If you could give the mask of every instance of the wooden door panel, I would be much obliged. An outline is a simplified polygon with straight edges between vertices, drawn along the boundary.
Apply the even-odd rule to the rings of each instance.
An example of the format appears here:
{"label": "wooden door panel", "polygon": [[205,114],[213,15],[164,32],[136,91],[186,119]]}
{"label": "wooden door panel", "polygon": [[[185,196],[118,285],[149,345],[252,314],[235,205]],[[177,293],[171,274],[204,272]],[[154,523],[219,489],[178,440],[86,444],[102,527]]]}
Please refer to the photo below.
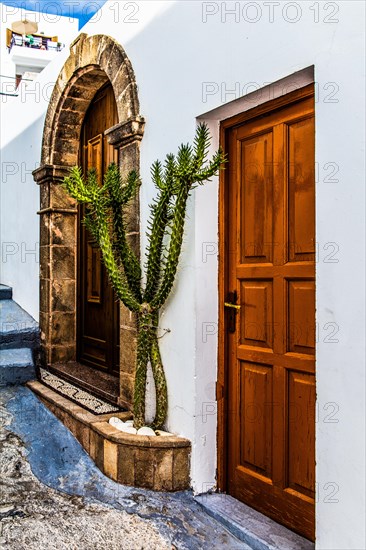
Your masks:
{"label": "wooden door panel", "polygon": [[244,420],[242,428],[240,465],[247,469],[260,474],[270,479],[272,472],[272,443],[273,439],[272,426],[272,412],[268,405],[272,402],[272,367],[269,365],[258,364],[246,362],[240,362],[241,381],[240,385],[241,391],[241,416]]}
{"label": "wooden door panel", "polygon": [[289,173],[288,184],[289,188],[288,193],[289,214],[288,219],[288,241],[289,261],[315,261],[315,184],[315,164],[309,164],[308,159],[313,156],[315,131],[314,122],[314,117],[288,125],[288,165]]}
{"label": "wooden door panel", "polygon": [[97,176],[100,185],[102,183],[103,169],[103,136],[100,134],[89,140],[87,144],[87,165],[88,169],[94,168],[97,172]]}
{"label": "wooden door panel", "polygon": [[315,208],[314,99],[310,97],[226,130],[226,147],[229,157],[226,198],[227,202],[225,261],[225,287],[227,292],[237,291],[239,308],[237,312],[236,333],[223,335],[226,343],[227,427],[227,489],[231,494],[309,538],[314,538],[315,435]]}
{"label": "wooden door panel", "polygon": [[87,299],[88,303],[101,304],[102,302],[102,274],[101,255],[100,250],[96,244],[96,243],[89,241],[87,244]]}
{"label": "wooden door panel", "polygon": [[[314,426],[315,424],[315,379],[314,375],[290,371],[288,373],[288,458],[287,462],[288,466],[287,485],[288,487],[314,499],[315,477],[315,440]],[[308,452],[310,448],[313,452]]]}
{"label": "wooden door panel", "polygon": [[314,281],[287,280],[288,290],[288,326],[287,330],[288,340],[287,351],[296,353],[315,354],[315,295],[315,286]]}
{"label": "wooden door panel", "polygon": [[240,344],[247,346],[261,347],[273,349],[273,310],[272,306],[273,300],[273,285],[272,281],[258,280],[253,281],[249,280],[241,281],[241,290],[240,295],[242,298],[241,307],[242,311],[240,331]]}
{"label": "wooden door panel", "polygon": [[240,224],[241,228],[241,263],[267,263],[272,261],[272,206],[273,202],[272,197],[272,133],[268,132],[239,142],[241,146],[241,166],[237,169],[241,171],[243,181],[241,203],[242,212]]}

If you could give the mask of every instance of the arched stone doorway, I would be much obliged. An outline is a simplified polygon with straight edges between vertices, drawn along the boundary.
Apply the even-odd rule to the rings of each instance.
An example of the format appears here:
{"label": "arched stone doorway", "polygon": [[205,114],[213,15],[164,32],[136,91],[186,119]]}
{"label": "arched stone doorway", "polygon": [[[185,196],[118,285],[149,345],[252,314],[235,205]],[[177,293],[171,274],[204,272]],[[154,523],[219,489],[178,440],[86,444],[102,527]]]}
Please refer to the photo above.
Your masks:
{"label": "arched stone doorway", "polygon": [[[42,359],[44,366],[77,361],[77,272],[78,268],[77,233],[77,206],[66,194],[60,184],[71,167],[79,163],[79,150],[82,124],[91,102],[99,90],[109,82],[113,89],[117,107],[118,123],[104,132],[109,142],[118,152],[119,161],[123,174],[139,167],[139,146],[144,130],[144,119],[140,116],[136,81],[131,64],[123,48],[112,38],[102,35],[89,36],[82,34],[70,45],[70,55],[59,75],[51,98],[45,121],[40,168],[34,171],[34,179],[40,186],[41,205],[40,210],[40,316]],[[130,406],[132,402],[136,337],[136,326],[134,317],[121,304],[120,315],[120,386],[119,403],[124,406]],[[137,200],[129,212],[130,236],[137,248],[139,245],[139,206]]]}

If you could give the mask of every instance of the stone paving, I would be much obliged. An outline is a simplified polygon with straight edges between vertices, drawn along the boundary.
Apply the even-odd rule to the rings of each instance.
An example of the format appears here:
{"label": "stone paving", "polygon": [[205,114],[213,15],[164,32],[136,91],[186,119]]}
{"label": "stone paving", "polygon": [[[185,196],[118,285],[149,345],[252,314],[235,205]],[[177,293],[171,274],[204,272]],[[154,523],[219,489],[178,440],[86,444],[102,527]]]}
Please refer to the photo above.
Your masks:
{"label": "stone paving", "polygon": [[2,480],[0,512],[0,546],[16,550],[54,550],[64,549],[71,550],[200,549],[250,549],[247,545],[237,540],[218,523],[207,515],[195,501],[190,492],[170,493],[160,493],[123,486],[112,481],[102,474],[69,431],[39,402],[28,388],[4,388],[0,392],[0,408],[2,429],[0,439],[0,476]]}

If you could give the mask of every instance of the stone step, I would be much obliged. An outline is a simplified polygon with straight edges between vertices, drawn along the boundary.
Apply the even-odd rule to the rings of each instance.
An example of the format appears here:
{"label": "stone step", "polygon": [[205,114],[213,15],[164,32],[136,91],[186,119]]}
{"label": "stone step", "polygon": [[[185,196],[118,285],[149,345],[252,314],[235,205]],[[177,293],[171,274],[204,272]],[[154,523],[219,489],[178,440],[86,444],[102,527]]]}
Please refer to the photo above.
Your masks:
{"label": "stone step", "polygon": [[209,515],[218,521],[237,538],[245,543],[254,550],[314,550],[315,546],[312,542],[291,531],[285,527],[277,523],[269,518],[230,496],[230,495],[216,493],[197,496],[195,499]]}
{"label": "stone step", "polygon": [[0,302],[0,350],[22,348],[30,348],[35,349],[39,343],[39,330],[38,323],[14,301],[10,299],[2,299]]}
{"label": "stone step", "polygon": [[18,385],[23,384],[36,378],[36,374],[33,360],[32,351],[30,348],[21,348],[19,349],[4,349],[0,350],[0,386]]}
{"label": "stone step", "polygon": [[12,298],[12,288],[8,286],[0,284],[0,300],[11,300]]}

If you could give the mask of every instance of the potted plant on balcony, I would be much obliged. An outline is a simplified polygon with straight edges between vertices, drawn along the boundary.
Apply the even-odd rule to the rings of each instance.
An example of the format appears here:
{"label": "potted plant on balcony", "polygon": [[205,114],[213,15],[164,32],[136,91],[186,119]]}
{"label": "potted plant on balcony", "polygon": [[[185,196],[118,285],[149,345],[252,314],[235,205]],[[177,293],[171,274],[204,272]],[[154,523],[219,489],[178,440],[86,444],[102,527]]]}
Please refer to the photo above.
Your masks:
{"label": "potted plant on balcony", "polygon": [[156,414],[152,425],[155,429],[163,427],[166,418],[168,401],[166,380],[159,347],[157,331],[159,323],[159,312],[171,292],[176,275],[183,239],[187,202],[192,190],[216,174],[226,160],[220,148],[208,162],[210,138],[207,126],[201,123],[197,129],[193,145],[181,145],[176,156],[167,154],[164,166],[159,160],[154,163],[151,170],[152,179],[157,189],[157,196],[150,208],[147,257],[145,277],[146,284],[142,286],[142,272],[139,260],[127,241],[124,209],[137,193],[140,183],[139,175],[134,171],[130,173],[126,181],[122,180],[117,164],[110,165],[105,176],[103,185],[99,186],[96,171],[92,169],[85,180],[79,167],[72,168],[69,176],[65,178],[64,185],[69,195],[79,203],[86,205],[85,224],[99,246],[112,285],[118,297],[126,307],[137,315],[138,329],[137,355],[134,396],[134,424],[137,429],[145,424],[145,410],[147,367],[150,362],[155,383],[156,399]]}

